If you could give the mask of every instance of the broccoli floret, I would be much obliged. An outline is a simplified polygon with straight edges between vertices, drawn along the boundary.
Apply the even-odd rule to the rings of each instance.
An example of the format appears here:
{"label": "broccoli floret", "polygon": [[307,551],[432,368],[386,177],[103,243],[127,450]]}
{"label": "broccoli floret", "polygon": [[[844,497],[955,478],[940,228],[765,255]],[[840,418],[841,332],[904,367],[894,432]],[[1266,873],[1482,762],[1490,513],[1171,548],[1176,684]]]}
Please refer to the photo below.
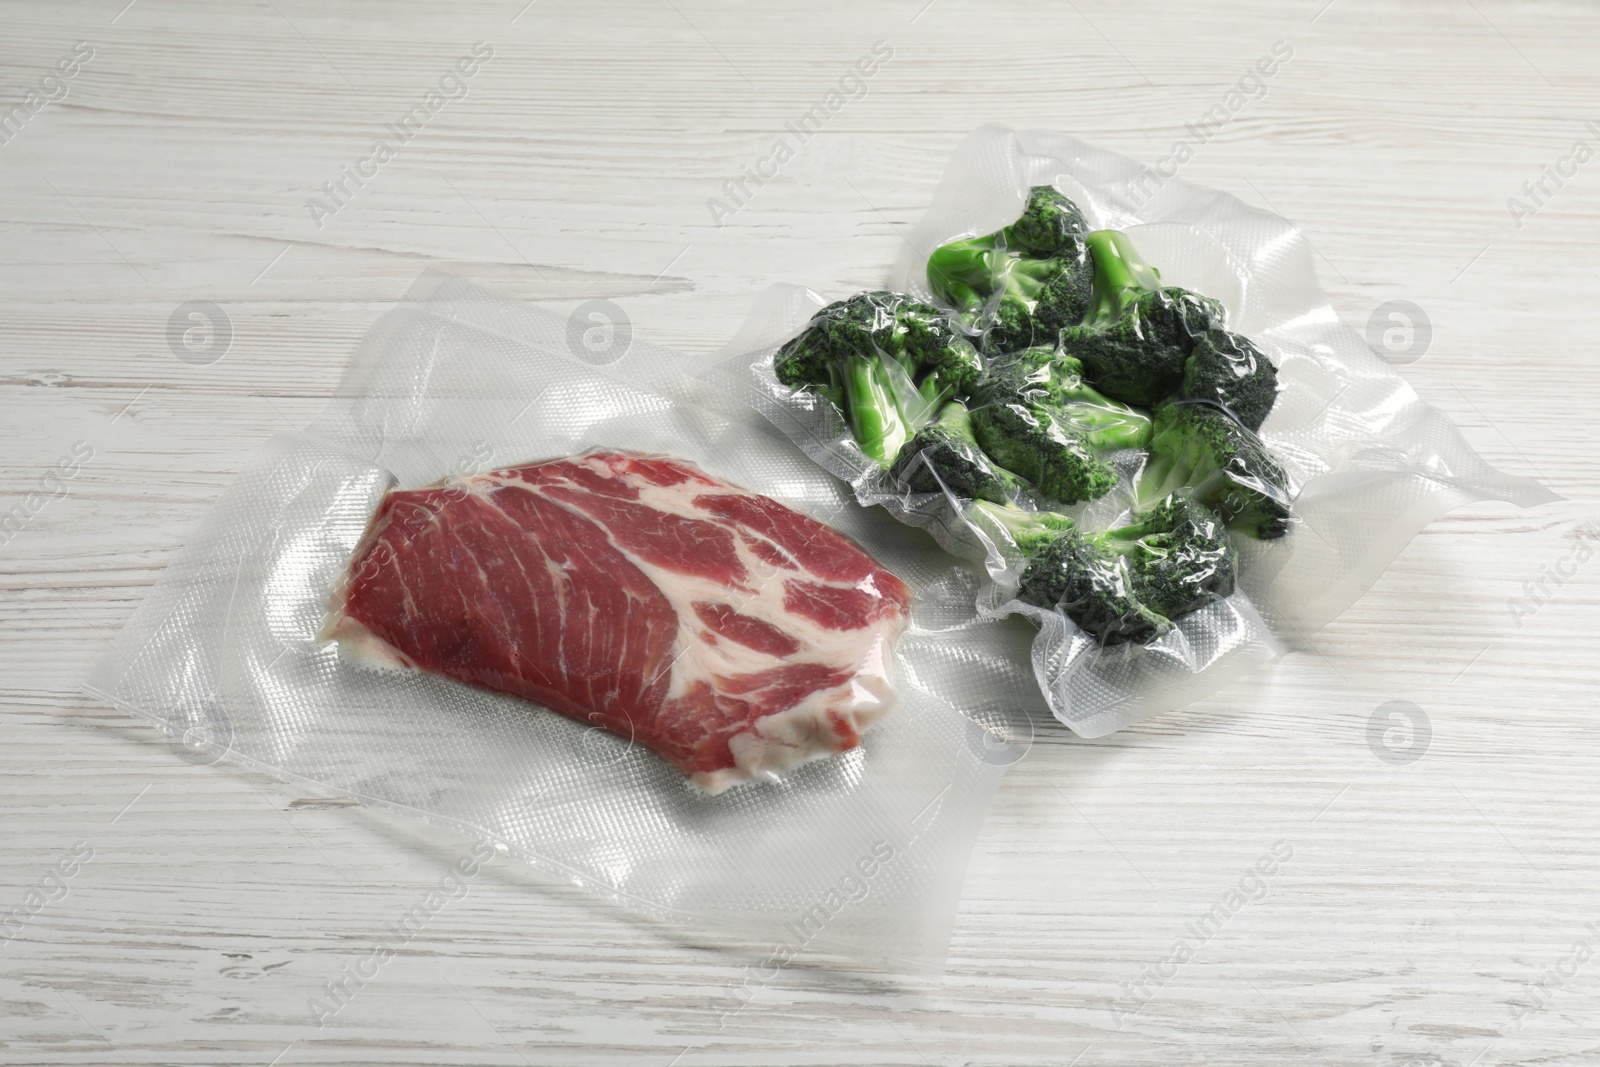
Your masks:
{"label": "broccoli floret", "polygon": [[1191,337],[1198,337],[1203,330],[1192,329],[1196,325],[1222,327],[1226,311],[1217,300],[1174,286],[1161,286],[1159,271],[1144,261],[1126,234],[1112,230],[1101,230],[1089,234],[1084,238],[1094,260],[1094,286],[1091,307],[1084,321],[1085,326],[1113,321],[1137,309],[1136,305],[1150,295],[1163,293],[1188,298],[1172,312],[1187,320]]}
{"label": "broccoli floret", "polygon": [[1145,447],[1152,429],[1149,416],[1106,398],[1084,382],[1080,363],[1051,346],[1037,346],[1000,358],[979,382],[972,395],[971,422],[977,442],[992,459],[1034,485],[1040,496],[1065,505],[1101,497],[1116,484],[1117,476],[1104,455],[1124,449]]}
{"label": "broccoli floret", "polygon": [[901,448],[912,431],[912,427],[894,391],[888,370],[882,357],[850,356],[840,367],[845,402],[842,406],[853,436],[865,454],[881,465],[885,465]]}
{"label": "broccoli floret", "polygon": [[802,333],[779,349],[773,366],[779,381],[794,388],[827,384],[824,367],[849,355],[867,355],[877,351],[899,362],[920,387],[924,374],[936,374],[939,387],[954,393],[966,391],[983,371],[983,361],[974,347],[944,310],[901,293],[868,290],[822,308]]}
{"label": "broccoli floret", "polygon": [[1055,346],[1036,346],[999,358],[977,388],[977,392],[1022,395],[1050,406],[1058,422],[1080,434],[1098,452],[1107,453],[1130,448],[1143,448],[1148,444],[1152,425],[1150,416],[1130,406],[1108,398],[1086,383],[1082,363]]}
{"label": "broccoli floret", "polygon": [[1061,611],[1102,644],[1113,645],[1129,641],[1145,643],[1169,633],[1172,622],[1139,600],[1128,561],[1075,530],[1056,538],[1034,555],[1023,573],[1018,595],[1024,602]]}
{"label": "broccoli floret", "polygon": [[1082,321],[1093,294],[1093,271],[1082,236],[1086,229],[1081,213],[1072,202],[1048,186],[1035,187],[1022,217],[1005,229],[986,236],[958,240],[937,248],[929,258],[927,274],[935,295],[955,308],[969,325],[984,332],[984,347],[990,351],[1004,352],[1054,339],[1059,329]]}
{"label": "broccoli floret", "polygon": [[792,388],[810,388],[820,391],[833,391],[828,395],[837,402],[842,402],[842,396],[835,395],[840,387],[837,375],[837,366],[843,358],[838,351],[841,347],[836,338],[845,328],[820,329],[814,319],[803,332],[784,344],[775,355],[774,372],[779,382]]}
{"label": "broccoli floret", "polygon": [[1157,501],[1180,489],[1220,514],[1229,526],[1263,541],[1286,535],[1291,516],[1287,477],[1258,438],[1223,411],[1211,404],[1169,400],[1156,409],[1148,463],[1140,478],[1137,493],[1141,502]]}
{"label": "broccoli floret", "polygon": [[918,361],[918,369],[913,373],[923,397],[935,412],[945,400],[968,393],[976,384],[985,369],[985,364],[973,344],[951,321],[941,309],[920,302],[917,314],[902,319],[907,326],[906,352]]}
{"label": "broccoli floret", "polygon": [[1052,340],[1062,328],[1079,322],[1087,311],[1092,295],[1092,274],[1083,245],[1052,259],[1018,256],[997,245],[998,235],[952,242],[937,249],[929,259],[928,274],[935,295],[955,308],[970,327],[984,331],[984,346],[989,351],[1002,352]]}
{"label": "broccoli floret", "polygon": [[1061,265],[1059,269],[1047,279],[1034,306],[1035,334],[1041,342],[1055,343],[1059,329],[1080,323],[1091,306],[1093,291],[1093,271],[1086,246],[1079,246],[1077,253],[1063,253],[1048,262]]}
{"label": "broccoli floret", "polygon": [[1028,305],[1016,300],[1001,300],[992,310],[966,314],[962,317],[981,331],[980,346],[991,358],[1035,344],[1036,325]]}
{"label": "broccoli floret", "polygon": [[1181,382],[1186,361],[1198,337],[1223,324],[1225,313],[1219,302],[1178,287],[1161,287],[1157,271],[1142,260],[1125,234],[1118,231],[1095,231],[1084,238],[1094,260],[1094,282],[1092,302],[1081,324],[1061,331],[1061,342],[1068,351],[1083,362],[1092,383],[1106,395],[1132,404],[1151,405],[1174,391]]}
{"label": "broccoli floret", "polygon": [[1004,231],[1010,246],[1036,256],[1052,256],[1077,249],[1088,229],[1084,216],[1075,203],[1050,185],[1032,187],[1022,216]]}
{"label": "broccoli floret", "polygon": [[1064,516],[975,503],[967,518],[985,532],[1002,531],[1027,561],[1021,576],[1018,597],[1027,603],[1064,612],[1100,643],[1147,642],[1168,633],[1174,619],[1233,592],[1237,557],[1218,517],[1194,501],[1176,495],[1139,514],[1124,528],[1102,532],[1083,532]]}
{"label": "broccoli floret", "polygon": [[984,339],[986,350],[993,352],[1006,352],[1043,343],[1053,343],[1061,330],[1080,321],[1089,308],[1092,292],[1092,275],[1083,246],[1079,245],[1076,251],[1045,259],[1019,257],[1011,259],[1002,279],[1003,285],[992,318],[992,324]]}
{"label": "broccoli floret", "polygon": [[1259,429],[1274,405],[1277,392],[1277,372],[1270,360],[1246,337],[1216,328],[1198,339],[1186,363],[1179,395],[1181,399],[1210,401],[1221,405],[1252,432]]}
{"label": "broccoli floret", "polygon": [[1175,619],[1213,600],[1233,594],[1237,566],[1236,555],[1221,518],[1205,506],[1176,493],[1142,512],[1133,523],[1104,535],[1104,545],[1137,562],[1132,568],[1136,596],[1144,605],[1169,619]]}
{"label": "broccoli floret", "polygon": [[951,401],[942,408],[937,419],[923,427],[900,450],[889,473],[914,492],[941,492],[944,488],[962,498],[1007,503],[1015,498],[1019,481],[1014,474],[992,463],[980,448],[973,434],[968,408],[959,401]]}
{"label": "broccoli floret", "polygon": [[971,421],[974,435],[983,451],[996,462],[1027,480],[1042,497],[1066,505],[1103,496],[1116,484],[1117,476],[1112,468],[1071,425],[1058,417],[1053,407],[1036,394],[1010,389],[1007,382],[985,380],[974,394]]}
{"label": "broccoli floret", "polygon": [[881,465],[887,465],[911,435],[949,399],[972,388],[983,371],[983,361],[973,345],[943,310],[900,293],[876,291],[860,293],[822,308],[801,333],[780,348],[774,358],[774,374],[780,382],[792,388],[809,388],[839,406],[864,452]]}

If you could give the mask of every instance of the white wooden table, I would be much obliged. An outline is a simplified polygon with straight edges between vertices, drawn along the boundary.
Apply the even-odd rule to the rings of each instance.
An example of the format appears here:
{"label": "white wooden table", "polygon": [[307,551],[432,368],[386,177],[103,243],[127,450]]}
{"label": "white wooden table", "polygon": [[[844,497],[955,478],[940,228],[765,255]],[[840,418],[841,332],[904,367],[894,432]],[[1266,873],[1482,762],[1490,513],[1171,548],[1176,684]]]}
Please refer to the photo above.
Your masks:
{"label": "white wooden table", "polygon": [[[690,0],[205,3],[189,0],[0,2],[0,106],[39,102],[0,147],[0,491],[25,517],[1,544],[0,911],[51,896],[0,949],[0,1060],[6,1063],[675,1064],[1593,1064],[1600,1061],[1595,603],[1600,567],[1581,543],[1595,497],[1600,161],[1560,163],[1579,137],[1600,150],[1600,8],[1484,0],[991,4],[955,0],[755,6]],[[231,769],[184,764],[150,731],[78,694],[84,673],[253,449],[316,411],[360,334],[430,264],[557,307],[600,296],[622,304],[641,334],[697,352],[720,345],[761,286],[794,280],[833,296],[880,283],[956,141],[983,121],[1061,128],[1154,163],[1280,39],[1294,56],[1181,170],[1303,223],[1335,307],[1359,328],[1384,301],[1413,300],[1432,321],[1431,341],[1403,371],[1498,466],[1542,478],[1571,501],[1524,513],[1503,505],[1470,506],[1428,527],[1365,598],[1303,649],[1202,703],[1092,744],[1046,731],[1007,780],[973,854],[943,985],[861,987],[826,973],[791,967],[720,1031],[713,1003],[747,961],[687,942],[508,864],[498,863],[320,1030],[305,1004],[467,849],[463,840]],[[715,220],[708,203],[881,39],[894,50],[865,89],[738,211]],[[371,145],[481,40],[494,54],[379,167]],[[190,300],[223,308],[232,336],[214,363],[176,358],[168,316]],[[1255,900],[1204,939],[1189,930],[1275,843],[1291,852]],[[1430,734],[1368,733],[1373,714],[1395,699],[1422,709]],[[306,207],[347,166],[376,170],[329,212]],[[1570,172],[1535,203],[1523,189],[1548,164]],[[41,482],[75,448],[93,450],[71,480]],[[1534,610],[1509,606],[1559,570]],[[1181,937],[1193,958],[1168,964]]]}

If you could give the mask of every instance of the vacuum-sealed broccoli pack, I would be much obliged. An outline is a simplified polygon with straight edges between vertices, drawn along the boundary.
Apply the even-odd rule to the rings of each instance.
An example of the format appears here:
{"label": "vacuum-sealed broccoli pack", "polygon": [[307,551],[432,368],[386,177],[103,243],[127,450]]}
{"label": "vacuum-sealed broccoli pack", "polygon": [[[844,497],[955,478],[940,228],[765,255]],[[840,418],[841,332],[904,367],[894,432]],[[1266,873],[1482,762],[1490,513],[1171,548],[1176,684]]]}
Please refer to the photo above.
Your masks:
{"label": "vacuum-sealed broccoli pack", "polygon": [[981,564],[989,579],[978,599],[986,616],[1026,615],[1040,626],[1032,651],[1034,673],[1055,715],[1080,734],[1095,737],[1202,695],[1323,626],[1366,589],[1417,529],[1469,499],[1503,499],[1528,506],[1554,498],[1535,484],[1496,472],[1330,309],[1318,290],[1306,240],[1285,220],[1061,135],[985,126],[963,144],[886,287],[826,303],[809,291],[777,287],[759,301],[722,372],[746,387],[760,410],[825,468],[851,484],[858,500],[930,532],[946,549]]}

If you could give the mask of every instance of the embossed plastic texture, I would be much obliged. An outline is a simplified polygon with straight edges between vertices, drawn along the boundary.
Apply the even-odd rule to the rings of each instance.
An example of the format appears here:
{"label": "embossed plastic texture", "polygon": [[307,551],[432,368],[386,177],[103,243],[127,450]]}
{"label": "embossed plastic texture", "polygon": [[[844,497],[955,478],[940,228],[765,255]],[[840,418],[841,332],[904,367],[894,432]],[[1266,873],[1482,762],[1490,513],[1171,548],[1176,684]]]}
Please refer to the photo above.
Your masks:
{"label": "embossed plastic texture", "polygon": [[[700,934],[726,935],[786,959],[805,951],[907,972],[941,965],[969,846],[1012,749],[993,740],[1014,708],[1039,705],[1026,665],[1026,636],[977,613],[977,583],[936,547],[881,513],[857,508],[846,488],[770,429],[752,409],[698,379],[694,361],[635,339],[621,358],[602,366],[574,354],[565,317],[431,273],[369,331],[335,397],[310,427],[272,440],[244,470],[138,610],[89,684],[90,691],[187,742],[196,754],[220,757],[479,835],[557,876]],[[597,449],[675,456],[726,482],[769,496],[850,536],[910,589],[910,619],[889,662],[896,704],[848,751],[712,796],[647,748],[528,702],[419,671],[381,670],[350,661],[322,634],[330,599],[386,492]]]}
{"label": "embossed plastic texture", "polygon": [[[864,454],[832,402],[780,384],[772,372],[774,351],[803,328],[825,300],[803,287],[775,286],[760,297],[716,374],[728,390],[740,389],[781,431],[868,504],[929,531],[946,549],[974,560],[986,578],[978,599],[983,616],[1025,615],[1039,626],[1031,651],[1032,671],[1056,718],[1083,736],[1096,737],[1203,696],[1318,630],[1369,588],[1405,544],[1428,522],[1466,502],[1494,499],[1529,507],[1559,498],[1535,483],[1494,470],[1475,453],[1448,418],[1430,406],[1333,311],[1318,289],[1309,244],[1290,222],[1224,194],[1172,178],[1155,187],[1139,163],[1062,134],[987,126],[975,131],[955,152],[927,215],[909,232],[886,288],[932,301],[926,272],[928,252],[954,239],[990,234],[1016,220],[1034,186],[1052,185],[1081,207],[1091,230],[1123,230],[1148,262],[1159,266],[1161,282],[1213,297],[1226,307],[1227,328],[1253,339],[1277,368],[1280,394],[1258,433],[1289,478],[1294,519],[1287,536],[1268,541],[1235,535],[1239,572],[1234,591],[1176,619],[1170,631],[1147,643],[1102,644],[1085,633],[1063,612],[1019,600],[1018,558],[986,524],[968,520],[967,502],[952,491],[914,491]],[[1058,508],[1088,530],[1119,527],[1132,512],[1142,455],[1124,450],[1111,457],[1118,484],[1098,499]]]}

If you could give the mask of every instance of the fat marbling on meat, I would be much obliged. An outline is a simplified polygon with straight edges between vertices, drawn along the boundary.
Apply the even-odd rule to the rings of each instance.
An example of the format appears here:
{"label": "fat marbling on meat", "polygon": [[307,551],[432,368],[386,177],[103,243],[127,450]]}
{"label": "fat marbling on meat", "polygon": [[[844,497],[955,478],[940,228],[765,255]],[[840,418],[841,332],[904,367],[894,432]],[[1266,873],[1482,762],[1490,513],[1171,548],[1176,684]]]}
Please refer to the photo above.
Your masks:
{"label": "fat marbling on meat", "polygon": [[903,583],[842,534],[769,498],[712,477],[692,464],[665,456],[599,450],[386,494],[335,593],[324,634],[358,660],[437,673],[458,682],[526,699],[650,748],[712,792],[856,747],[862,732],[892,709],[892,644],[908,622],[909,596]]}

